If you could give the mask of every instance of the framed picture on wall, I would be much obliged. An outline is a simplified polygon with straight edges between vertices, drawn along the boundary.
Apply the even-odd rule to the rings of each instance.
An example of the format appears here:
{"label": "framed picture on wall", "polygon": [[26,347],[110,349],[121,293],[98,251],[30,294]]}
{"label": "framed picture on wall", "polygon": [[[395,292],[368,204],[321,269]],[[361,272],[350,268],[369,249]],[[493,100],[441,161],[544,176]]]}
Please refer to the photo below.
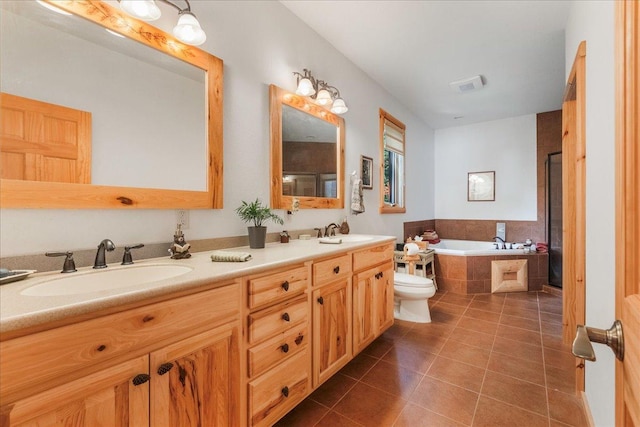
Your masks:
{"label": "framed picture on wall", "polygon": [[364,189],[372,189],[373,187],[372,183],[373,163],[373,159],[367,156],[361,155],[361,176]]}
{"label": "framed picture on wall", "polygon": [[495,171],[484,171],[480,172],[468,172],[468,201],[495,201]]}

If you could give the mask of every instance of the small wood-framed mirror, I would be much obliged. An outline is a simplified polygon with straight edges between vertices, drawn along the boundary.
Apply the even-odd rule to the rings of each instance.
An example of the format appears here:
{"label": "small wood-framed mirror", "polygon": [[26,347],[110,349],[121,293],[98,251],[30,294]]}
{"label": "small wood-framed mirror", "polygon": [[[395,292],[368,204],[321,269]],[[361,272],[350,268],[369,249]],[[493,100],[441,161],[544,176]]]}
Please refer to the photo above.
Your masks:
{"label": "small wood-framed mirror", "polygon": [[271,183],[271,208],[292,210],[294,199],[299,200],[299,208],[325,208],[344,209],[344,152],[345,148],[344,135],[344,119],[311,102],[306,98],[283,90],[272,84],[270,90]]}

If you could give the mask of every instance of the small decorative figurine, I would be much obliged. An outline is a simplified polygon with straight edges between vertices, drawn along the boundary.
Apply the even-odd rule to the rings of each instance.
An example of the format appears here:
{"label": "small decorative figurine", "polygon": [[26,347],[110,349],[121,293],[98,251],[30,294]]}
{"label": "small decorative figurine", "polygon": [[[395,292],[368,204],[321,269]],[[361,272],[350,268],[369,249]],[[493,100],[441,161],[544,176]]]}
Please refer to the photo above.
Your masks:
{"label": "small decorative figurine", "polygon": [[192,257],[189,251],[191,245],[185,241],[184,235],[181,229],[181,225],[178,223],[174,236],[174,241],[168,251],[171,255],[171,259],[183,259]]}

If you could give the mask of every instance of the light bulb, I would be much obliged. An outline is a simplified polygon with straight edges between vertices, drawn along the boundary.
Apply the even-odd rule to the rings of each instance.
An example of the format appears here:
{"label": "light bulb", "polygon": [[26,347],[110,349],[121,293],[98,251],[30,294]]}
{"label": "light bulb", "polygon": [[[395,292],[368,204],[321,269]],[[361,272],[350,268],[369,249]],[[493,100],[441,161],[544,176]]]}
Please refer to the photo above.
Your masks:
{"label": "light bulb", "polygon": [[304,78],[299,81],[298,86],[296,92],[296,94],[303,96],[310,96],[314,94],[315,90],[311,81],[309,78]]}
{"label": "light bulb", "polygon": [[336,98],[333,103],[333,105],[330,111],[336,114],[342,114],[347,112],[348,108],[342,98]]}
{"label": "light bulb", "polygon": [[159,19],[161,15],[161,12],[154,0],[119,0],[120,6],[127,14],[144,21],[153,21]]}
{"label": "light bulb", "polygon": [[327,106],[325,105],[330,105],[333,101],[331,95],[328,90],[324,89],[321,89],[318,93],[316,98],[316,102],[320,105]]}
{"label": "light bulb", "polygon": [[195,16],[190,11],[181,11],[179,17],[177,24],[174,28],[173,31],[174,36],[181,41],[187,44],[196,46],[204,43],[206,39],[206,35]]}

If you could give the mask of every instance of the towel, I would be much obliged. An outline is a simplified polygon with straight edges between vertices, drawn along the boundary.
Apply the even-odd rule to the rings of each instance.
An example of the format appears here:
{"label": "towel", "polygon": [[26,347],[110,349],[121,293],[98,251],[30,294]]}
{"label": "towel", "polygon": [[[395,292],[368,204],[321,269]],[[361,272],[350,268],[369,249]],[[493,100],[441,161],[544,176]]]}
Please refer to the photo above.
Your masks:
{"label": "towel", "polygon": [[252,257],[250,253],[244,252],[219,251],[218,251],[214,251],[211,255],[212,262],[244,262],[250,260]]}
{"label": "towel", "polygon": [[351,210],[354,215],[356,215],[365,211],[363,200],[363,189],[362,180],[359,178],[354,178],[352,188],[352,193]]}

